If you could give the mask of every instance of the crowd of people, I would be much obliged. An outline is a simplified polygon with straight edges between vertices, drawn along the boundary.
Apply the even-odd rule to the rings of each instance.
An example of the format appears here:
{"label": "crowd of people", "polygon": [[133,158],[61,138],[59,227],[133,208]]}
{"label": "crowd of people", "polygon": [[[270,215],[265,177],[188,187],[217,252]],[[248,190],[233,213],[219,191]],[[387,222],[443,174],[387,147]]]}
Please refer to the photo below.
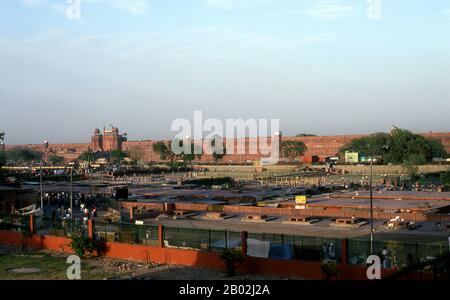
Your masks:
{"label": "crowd of people", "polygon": [[[43,194],[43,200],[47,205],[55,207],[59,207],[63,206],[70,205],[70,193],[66,192],[49,192]],[[91,195],[79,192],[75,192],[72,194],[73,200],[73,205],[79,207],[80,203],[84,203],[90,206],[95,206],[96,197],[91,197]]]}
{"label": "crowd of people", "polygon": [[44,199],[51,208],[51,217],[53,221],[59,220],[63,221],[72,220],[82,220],[83,224],[87,224],[87,221],[91,218],[97,217],[97,208],[95,204],[95,199],[83,193],[78,192],[73,194],[73,208],[71,207],[70,202],[70,193],[62,192],[56,192],[52,193],[44,193]]}

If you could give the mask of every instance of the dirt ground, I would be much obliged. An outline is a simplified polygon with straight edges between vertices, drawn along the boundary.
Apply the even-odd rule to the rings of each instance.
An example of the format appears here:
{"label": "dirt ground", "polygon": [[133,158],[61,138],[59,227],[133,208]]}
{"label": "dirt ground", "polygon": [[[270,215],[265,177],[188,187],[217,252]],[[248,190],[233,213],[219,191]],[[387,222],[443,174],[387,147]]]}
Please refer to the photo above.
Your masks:
{"label": "dirt ground", "polygon": [[[218,270],[196,268],[181,266],[152,264],[126,261],[100,257],[82,259],[81,266],[81,279],[84,280],[230,280],[264,280],[293,279],[295,278],[284,278],[269,276],[252,275],[242,274],[232,278],[228,278],[225,273]],[[15,247],[0,245],[0,280],[67,280],[66,272],[69,266],[66,262],[68,255],[56,252],[44,250],[25,250]]]}

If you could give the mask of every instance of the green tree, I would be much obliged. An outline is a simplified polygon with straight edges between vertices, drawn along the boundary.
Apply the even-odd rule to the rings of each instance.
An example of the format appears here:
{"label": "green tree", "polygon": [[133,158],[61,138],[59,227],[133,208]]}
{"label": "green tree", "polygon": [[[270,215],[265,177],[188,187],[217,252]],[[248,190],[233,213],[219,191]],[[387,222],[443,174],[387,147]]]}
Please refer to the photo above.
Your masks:
{"label": "green tree", "polygon": [[[185,153],[183,149],[183,151],[180,156],[183,161],[189,163],[190,163],[196,159],[201,159],[201,158],[203,155],[203,150],[201,145],[198,145],[193,142],[191,142],[190,149],[188,153]],[[180,147],[183,147],[183,141],[180,141]]]}
{"label": "green tree", "polygon": [[[213,151],[212,156],[214,160],[214,162],[217,162],[223,158],[226,154],[226,147],[223,143],[223,141],[222,137],[218,136],[215,136],[211,142],[211,146],[213,147]],[[222,140],[222,147],[217,149],[216,150],[216,145],[218,145],[218,141],[221,140]]]}
{"label": "green tree", "polygon": [[40,160],[42,157],[42,153],[28,149],[20,147],[17,147],[12,149],[5,152],[5,154],[6,160],[12,162],[13,164],[29,162],[36,160]]}
{"label": "green tree", "polygon": [[241,251],[225,250],[220,256],[221,259],[225,262],[226,270],[227,277],[232,277],[236,275],[236,267],[237,269],[236,263],[242,263],[246,260],[245,259]]}
{"label": "green tree", "polygon": [[91,150],[90,149],[85,151],[78,157],[79,160],[87,162],[94,162],[95,160],[95,153]]}
{"label": "green tree", "polygon": [[440,142],[432,139],[428,139],[420,135],[414,134],[408,130],[400,129],[394,129],[390,134],[384,133],[378,133],[365,137],[354,140],[341,148],[340,153],[343,153],[348,150],[355,151],[368,155],[381,156],[385,163],[417,165],[431,162],[434,157],[439,157],[446,158],[448,155]]}
{"label": "green tree", "polygon": [[48,157],[48,162],[49,162],[54,165],[63,163],[65,160],[64,158],[55,154],[53,154]]}
{"label": "green tree", "polygon": [[383,156],[387,148],[389,141],[389,135],[385,133],[376,133],[369,136],[353,140],[342,148],[341,148],[340,152],[342,155],[346,151],[356,151],[366,155]]}
{"label": "green tree", "polygon": [[172,152],[170,142],[159,141],[154,144],[153,143],[152,149],[154,152],[158,154],[161,160],[168,160],[171,162],[176,161],[174,160],[178,157]]}
{"label": "green tree", "polygon": [[427,161],[424,155],[420,154],[409,154],[406,161],[408,164],[417,165],[422,165],[427,163]]}
{"label": "green tree", "polygon": [[134,146],[129,149],[127,154],[133,161],[137,162],[143,159],[144,155],[144,152],[142,148],[137,146]]}
{"label": "green tree", "polygon": [[428,142],[430,146],[432,154],[432,158],[447,158],[448,156],[448,154],[445,149],[442,143],[437,140],[433,139],[428,139]]}
{"label": "green tree", "polygon": [[447,187],[450,187],[450,171],[445,171],[440,174],[440,177],[441,183]]}
{"label": "green tree", "polygon": [[283,141],[281,144],[281,148],[283,156],[287,157],[291,160],[293,160],[297,157],[302,156],[307,151],[307,147],[303,142],[299,141]]}
{"label": "green tree", "polygon": [[[196,158],[200,159],[202,156],[202,151],[201,146],[195,144],[195,143],[191,142],[191,145],[189,153],[184,152],[184,150],[179,154],[175,154],[172,150],[172,146],[171,142],[165,142],[161,141],[156,143],[152,147],[153,151],[159,155],[161,160],[169,160],[171,163],[178,159],[182,160],[189,163],[196,159]],[[174,140],[174,144],[178,143],[179,147],[183,149],[183,140]]]}
{"label": "green tree", "polygon": [[113,162],[122,162],[125,158],[126,156],[124,152],[120,150],[116,149],[117,150],[112,150],[110,153],[110,160]]}

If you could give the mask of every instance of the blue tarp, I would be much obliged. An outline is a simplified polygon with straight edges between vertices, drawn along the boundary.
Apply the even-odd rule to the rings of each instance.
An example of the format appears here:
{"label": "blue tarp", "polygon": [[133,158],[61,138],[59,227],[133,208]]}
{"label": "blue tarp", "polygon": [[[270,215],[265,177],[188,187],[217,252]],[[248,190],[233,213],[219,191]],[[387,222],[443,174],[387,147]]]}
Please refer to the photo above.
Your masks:
{"label": "blue tarp", "polygon": [[286,260],[291,260],[293,257],[293,253],[291,245],[275,244],[271,244],[269,255],[269,258],[279,259]]}

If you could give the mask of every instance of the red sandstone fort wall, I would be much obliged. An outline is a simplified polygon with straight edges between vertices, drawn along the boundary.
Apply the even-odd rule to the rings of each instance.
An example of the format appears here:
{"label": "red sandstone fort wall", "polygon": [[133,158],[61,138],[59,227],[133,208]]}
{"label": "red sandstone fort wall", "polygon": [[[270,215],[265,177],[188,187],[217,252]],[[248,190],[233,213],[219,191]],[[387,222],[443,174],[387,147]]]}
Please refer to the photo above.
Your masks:
{"label": "red sandstone fort wall", "polygon": [[[68,160],[70,160],[74,157],[75,160],[79,155],[90,148],[90,144],[86,143],[65,143],[63,144],[49,144],[47,151],[47,154],[55,154],[63,157]],[[6,145],[4,150],[10,150],[17,147],[21,147],[40,152],[45,152],[45,148],[44,144],[26,144],[22,145]]]}
{"label": "red sandstone fort wall", "polygon": [[[366,135],[342,135],[340,136],[322,136],[300,137],[282,137],[282,141],[291,140],[303,141],[309,149],[304,155],[309,156],[315,155],[321,157],[335,156],[341,147],[352,140]],[[148,162],[161,162],[159,155],[153,152],[152,147],[158,141],[150,140],[143,141],[126,141],[122,142],[122,150],[128,152],[136,152],[142,160]],[[83,152],[90,148],[92,144],[86,143],[78,143],[76,144],[49,144],[49,149],[58,155],[62,156],[68,160],[74,160]],[[262,154],[261,151],[267,151],[271,147],[270,143],[264,147],[260,148],[256,154],[239,154],[227,155],[221,160],[224,162],[244,163],[247,161],[254,161],[258,160],[263,156],[268,156]],[[424,133],[422,135],[428,138],[432,138],[440,141],[444,146],[446,150],[450,153],[450,132],[444,132],[440,133]],[[24,147],[38,151],[43,151],[44,147],[43,144],[30,144],[26,145],[5,145],[6,150],[16,147]],[[257,138],[248,138],[244,139],[234,140],[235,153],[237,150],[238,141],[244,141],[246,152],[249,153],[249,146],[250,142],[258,142]],[[209,162],[213,160],[210,155],[204,155],[200,161]],[[231,151],[230,147],[227,147],[227,153]]]}

